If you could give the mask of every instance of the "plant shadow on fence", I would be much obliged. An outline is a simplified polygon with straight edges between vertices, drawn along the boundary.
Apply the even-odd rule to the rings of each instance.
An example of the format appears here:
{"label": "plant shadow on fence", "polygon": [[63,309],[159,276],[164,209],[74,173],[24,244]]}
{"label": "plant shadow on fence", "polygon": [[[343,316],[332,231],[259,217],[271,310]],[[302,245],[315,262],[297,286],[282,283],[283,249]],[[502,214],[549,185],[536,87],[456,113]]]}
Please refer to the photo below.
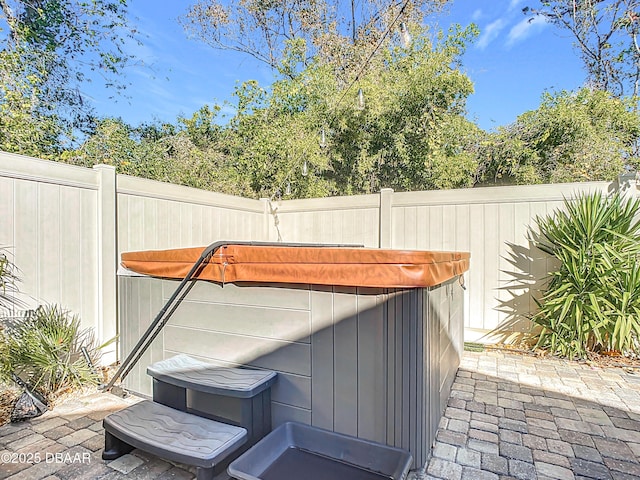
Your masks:
{"label": "plant shadow on fence", "polygon": [[499,343],[512,343],[516,344],[530,340],[536,329],[530,318],[537,308],[535,299],[540,297],[540,293],[547,283],[550,263],[554,263],[553,259],[536,247],[537,241],[537,233],[530,232],[527,245],[516,244],[511,242],[506,242],[509,251],[502,257],[511,267],[501,271],[507,278],[503,285],[497,288],[497,297],[498,305],[496,309],[504,319],[489,335],[493,339]]}

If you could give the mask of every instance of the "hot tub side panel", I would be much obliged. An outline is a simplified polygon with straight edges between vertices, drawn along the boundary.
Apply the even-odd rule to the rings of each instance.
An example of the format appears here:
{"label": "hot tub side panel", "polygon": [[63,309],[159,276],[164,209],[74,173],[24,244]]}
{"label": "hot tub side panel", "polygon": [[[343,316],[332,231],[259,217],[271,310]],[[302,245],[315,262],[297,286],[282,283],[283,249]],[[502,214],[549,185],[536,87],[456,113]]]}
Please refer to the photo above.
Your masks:
{"label": "hot tub side panel", "polygon": [[[121,360],[125,358],[149,326],[164,304],[161,281],[150,277],[138,276],[118,276],[119,315],[118,328],[118,334]],[[125,387],[132,392],[151,398],[152,390],[152,379],[146,373],[146,368],[149,364],[165,359],[163,344],[163,333],[161,333],[133,367],[125,380]]]}
{"label": "hot tub side panel", "polygon": [[[150,349],[132,371],[125,381],[127,388],[136,393],[151,396],[153,383],[145,371],[148,364],[182,353],[216,364],[236,366],[243,365],[279,371],[278,381],[272,389],[273,412],[280,415],[283,409],[287,419],[309,423],[311,406],[310,383],[310,320],[309,289],[280,288],[269,285],[255,285],[244,287],[228,284],[223,287],[207,282],[197,282],[194,287],[153,343]],[[176,288],[179,282],[143,277],[131,277],[121,276],[119,281],[121,305],[120,313],[122,357],[127,354]]]}
{"label": "hot tub side panel", "polygon": [[444,289],[440,291],[441,295],[447,297],[441,299],[439,303],[440,307],[439,314],[433,309],[432,318],[439,330],[438,335],[440,346],[439,370],[440,374],[440,408],[439,415],[443,414],[461,359],[464,346],[464,333],[463,290],[456,278],[443,285]]}
{"label": "hot tub side panel", "polygon": [[[274,428],[287,421],[297,421],[411,450],[417,467],[426,461],[458,362],[456,342],[461,345],[462,324],[449,304],[455,300],[456,285],[452,282],[429,289],[391,290],[267,284],[226,285],[198,282],[126,381],[126,386],[134,392],[151,395],[152,381],[145,372],[148,364],[181,353],[222,365],[243,365],[277,371],[280,377],[272,389],[272,418]],[[121,318],[121,344],[123,356],[129,351],[176,287],[177,282],[143,277],[120,277]]]}
{"label": "hot tub side panel", "polygon": [[423,413],[425,420],[425,443],[431,447],[434,442],[440,420],[447,405],[449,396],[460,362],[463,350],[464,321],[463,314],[463,291],[457,280],[452,280],[439,286],[424,290],[424,302],[428,319],[423,335],[423,342],[425,346],[423,353],[424,374],[425,380],[423,385],[425,402]]}

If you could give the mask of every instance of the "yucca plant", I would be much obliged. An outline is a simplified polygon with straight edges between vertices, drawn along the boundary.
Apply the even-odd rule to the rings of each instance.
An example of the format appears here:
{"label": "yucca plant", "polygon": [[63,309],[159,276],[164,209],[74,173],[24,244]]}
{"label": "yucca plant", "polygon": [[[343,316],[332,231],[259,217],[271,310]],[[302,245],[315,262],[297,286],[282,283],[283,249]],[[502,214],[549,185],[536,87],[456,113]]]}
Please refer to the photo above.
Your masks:
{"label": "yucca plant", "polygon": [[[106,345],[97,346],[92,329],[81,329],[79,317],[53,305],[40,307],[27,313],[24,318],[9,325],[0,340],[3,344],[3,355],[0,361],[0,374],[5,381],[10,381],[12,372],[18,375],[21,379],[47,397],[51,397],[61,390],[99,383],[100,378],[90,364],[96,365],[100,356],[100,349]],[[90,362],[85,357],[82,350],[84,346]]]}
{"label": "yucca plant", "polygon": [[11,311],[20,304],[15,295],[18,291],[17,286],[19,279],[17,275],[15,265],[12,263],[4,252],[0,251],[0,314],[3,310],[9,312]]}
{"label": "yucca plant", "polygon": [[558,259],[559,267],[551,273],[547,287],[537,302],[539,309],[531,318],[541,329],[537,345],[559,355],[571,358],[586,358],[589,352],[614,351],[624,353],[637,352],[640,327],[640,225],[636,217],[640,208],[639,200],[626,200],[618,194],[606,197],[599,193],[583,194],[572,200],[565,200],[563,210],[558,210],[549,216],[535,219],[539,230],[538,248]]}

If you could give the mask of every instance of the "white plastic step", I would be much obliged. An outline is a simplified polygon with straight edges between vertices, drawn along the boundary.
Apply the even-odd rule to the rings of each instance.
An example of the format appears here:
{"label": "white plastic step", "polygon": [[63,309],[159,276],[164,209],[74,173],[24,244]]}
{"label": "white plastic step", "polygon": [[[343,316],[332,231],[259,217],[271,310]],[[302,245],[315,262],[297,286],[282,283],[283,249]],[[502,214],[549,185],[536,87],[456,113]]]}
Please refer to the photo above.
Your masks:
{"label": "white plastic step", "polygon": [[105,449],[102,459],[109,460],[114,459],[137,448],[162,458],[198,467],[198,480],[208,480],[213,478],[213,467],[242,446],[247,439],[247,432],[244,428],[226,424],[174,409],[149,400],[145,400],[109,415],[103,421],[105,432]]}

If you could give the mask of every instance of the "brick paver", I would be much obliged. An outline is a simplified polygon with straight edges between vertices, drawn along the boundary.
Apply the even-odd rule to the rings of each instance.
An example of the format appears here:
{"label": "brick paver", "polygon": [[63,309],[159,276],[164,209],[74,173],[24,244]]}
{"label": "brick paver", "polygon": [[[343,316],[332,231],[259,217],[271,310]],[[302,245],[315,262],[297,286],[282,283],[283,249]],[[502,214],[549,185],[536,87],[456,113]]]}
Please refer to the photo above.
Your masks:
{"label": "brick paver", "polygon": [[[113,461],[105,462],[101,457],[104,446],[104,434],[101,420],[107,415],[140,400],[132,396],[124,400],[109,394],[97,393],[78,399],[74,399],[54,408],[38,418],[15,424],[8,424],[0,427],[0,480],[85,480],[124,480],[189,480],[195,478],[195,468],[182,465],[175,465],[138,450]],[[229,480],[228,474],[223,473],[215,480]],[[444,450],[451,447],[443,444]]]}
{"label": "brick paver", "polygon": [[[478,353],[465,352],[449,400],[425,474],[427,479],[488,480],[551,480],[608,479],[623,480],[640,479],[640,375],[614,368],[604,369],[556,359],[545,359],[491,351]],[[106,480],[179,479],[190,480],[194,478],[194,468],[173,464],[137,450],[120,459],[109,462],[101,460],[104,434],[101,425],[103,417],[138,400],[134,396],[124,400],[109,394],[95,394],[70,401],[34,420],[0,427],[0,454],[24,454],[20,462],[0,463],[0,480],[63,480],[96,479]],[[228,480],[228,475],[222,474],[215,480]]]}
{"label": "brick paver", "polygon": [[[481,479],[480,472],[497,475],[501,478],[534,479],[640,479],[640,402],[636,399],[640,388],[640,371],[625,371],[619,368],[601,368],[550,358],[542,359],[502,352],[491,351],[478,353],[465,352],[440,429],[437,434],[438,440],[427,472],[430,479],[450,478],[453,468],[443,460],[457,464],[465,469],[470,468],[468,451],[476,451],[481,454],[480,466],[474,463],[473,472]],[[465,411],[471,415],[470,429],[464,438],[459,435],[459,430],[449,428],[452,419],[466,418]],[[486,417],[489,410],[497,416],[497,429],[488,427],[496,424],[473,416],[480,415]]]}

